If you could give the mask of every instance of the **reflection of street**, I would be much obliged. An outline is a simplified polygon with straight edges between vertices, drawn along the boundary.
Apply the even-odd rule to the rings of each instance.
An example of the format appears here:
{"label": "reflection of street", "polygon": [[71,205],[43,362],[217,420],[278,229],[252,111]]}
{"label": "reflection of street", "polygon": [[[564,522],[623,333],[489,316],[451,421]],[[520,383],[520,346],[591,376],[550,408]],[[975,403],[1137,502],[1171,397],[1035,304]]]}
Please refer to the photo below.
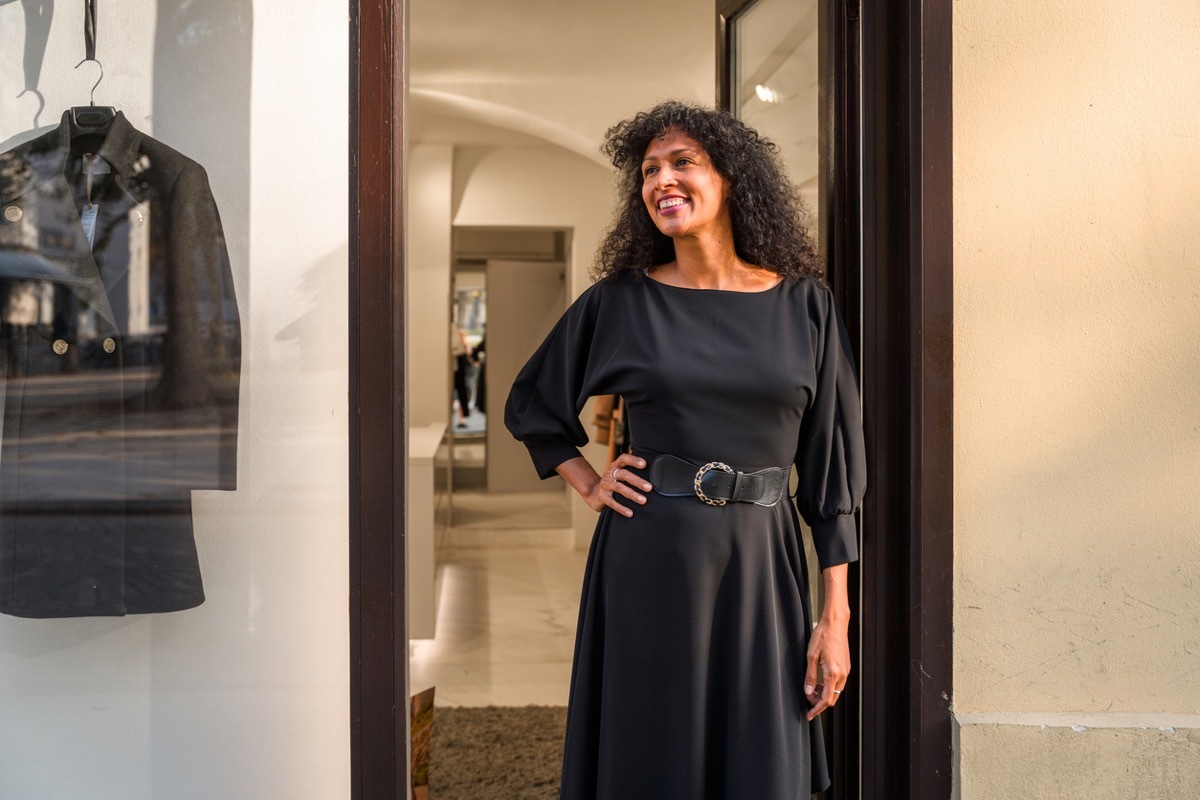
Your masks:
{"label": "reflection of street", "polygon": [[[23,378],[20,454],[14,457],[20,472],[22,507],[41,501],[81,500],[150,499],[172,495],[210,483],[222,435],[219,419],[210,406],[197,409],[158,409],[142,406],[161,370],[90,371],[82,374]],[[138,415],[144,422],[135,427],[126,427],[125,419],[131,397],[139,403]],[[218,396],[236,397],[235,376],[213,389]],[[10,457],[7,442],[1,457]],[[80,474],[88,476],[85,484],[78,480]]]}

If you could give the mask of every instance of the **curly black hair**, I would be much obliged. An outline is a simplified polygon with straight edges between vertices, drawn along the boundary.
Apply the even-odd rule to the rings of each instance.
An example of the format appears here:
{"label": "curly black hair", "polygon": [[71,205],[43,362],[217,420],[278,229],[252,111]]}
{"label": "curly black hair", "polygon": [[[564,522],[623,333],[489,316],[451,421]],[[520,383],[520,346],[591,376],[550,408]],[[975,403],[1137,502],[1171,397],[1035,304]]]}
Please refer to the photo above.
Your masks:
{"label": "curly black hair", "polygon": [[619,194],[615,219],[600,245],[592,271],[595,280],[613,279],[625,272],[640,276],[643,270],[675,259],[674,242],[658,230],[643,203],[641,165],[646,150],[653,140],[671,130],[682,131],[702,145],[719,174],[730,183],[729,203],[736,255],[744,261],[793,279],[808,275],[824,281],[824,270],[815,245],[802,223],[808,214],[805,204],[783,170],[776,145],[723,110],[668,101],[609,128],[602,150],[619,172]]}

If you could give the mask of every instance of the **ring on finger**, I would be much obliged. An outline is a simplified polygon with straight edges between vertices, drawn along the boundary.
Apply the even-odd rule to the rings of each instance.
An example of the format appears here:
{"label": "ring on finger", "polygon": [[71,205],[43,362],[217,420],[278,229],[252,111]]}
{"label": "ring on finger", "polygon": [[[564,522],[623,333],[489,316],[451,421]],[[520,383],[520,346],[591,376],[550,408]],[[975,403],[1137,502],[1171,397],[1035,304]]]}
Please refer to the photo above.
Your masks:
{"label": "ring on finger", "polygon": [[617,482],[617,477],[618,467],[614,467],[609,470],[609,477],[613,482]]}
{"label": "ring on finger", "polygon": [[842,690],[839,690],[835,689],[833,690],[832,690],[835,695],[840,695],[842,692]]}

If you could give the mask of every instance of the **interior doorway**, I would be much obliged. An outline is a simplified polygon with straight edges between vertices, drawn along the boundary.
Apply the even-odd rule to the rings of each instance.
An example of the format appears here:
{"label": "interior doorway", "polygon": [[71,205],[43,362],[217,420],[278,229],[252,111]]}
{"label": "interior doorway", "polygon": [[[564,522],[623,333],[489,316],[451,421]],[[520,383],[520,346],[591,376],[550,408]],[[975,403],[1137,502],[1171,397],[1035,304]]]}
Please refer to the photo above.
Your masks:
{"label": "interior doorway", "polygon": [[[451,514],[444,524],[455,525],[453,510],[455,497],[467,492],[501,493],[562,491],[561,481],[540,481],[528,467],[528,456],[523,447],[513,439],[502,424],[506,392],[521,367],[568,305],[567,283],[569,230],[544,228],[455,226],[452,233],[451,321],[450,352],[453,368],[445,468],[438,487],[449,492]],[[547,528],[563,526],[561,519],[548,520]]]}

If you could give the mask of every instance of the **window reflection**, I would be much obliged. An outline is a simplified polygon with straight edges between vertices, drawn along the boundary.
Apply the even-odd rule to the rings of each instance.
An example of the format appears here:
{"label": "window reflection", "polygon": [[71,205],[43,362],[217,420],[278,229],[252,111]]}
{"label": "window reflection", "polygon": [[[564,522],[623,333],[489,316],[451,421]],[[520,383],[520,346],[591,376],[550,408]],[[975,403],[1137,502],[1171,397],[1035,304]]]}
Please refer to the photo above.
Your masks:
{"label": "window reflection", "polygon": [[786,168],[813,213],[808,229],[815,235],[823,204],[820,188],[820,118],[819,27],[820,5],[816,0],[759,0],[736,19],[734,30],[736,61],[733,89],[735,115],[779,145]]}
{"label": "window reflection", "polygon": [[0,156],[0,353],[4,375],[2,445],[0,449],[0,611],[20,616],[49,617],[161,612],[193,607],[205,599],[191,528],[191,490],[235,488],[240,324],[223,233],[203,168],[136,130],[119,114],[104,130],[79,129],[67,111],[59,128]]}

